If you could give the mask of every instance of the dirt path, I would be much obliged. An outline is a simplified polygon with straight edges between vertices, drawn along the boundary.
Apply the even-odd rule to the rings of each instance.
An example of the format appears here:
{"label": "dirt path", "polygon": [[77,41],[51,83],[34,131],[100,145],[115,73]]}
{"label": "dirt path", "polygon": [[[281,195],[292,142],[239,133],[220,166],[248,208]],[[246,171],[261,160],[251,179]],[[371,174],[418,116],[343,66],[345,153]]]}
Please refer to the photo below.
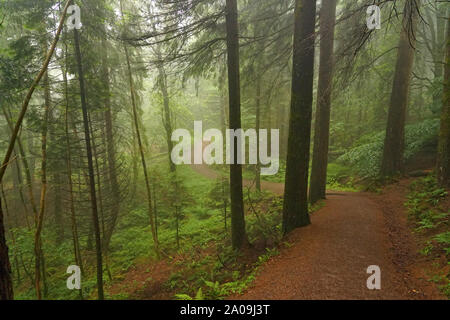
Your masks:
{"label": "dirt path", "polygon": [[[402,206],[407,183],[388,189],[382,196],[366,193],[329,193],[325,207],[313,214],[311,226],[299,229],[290,234],[287,241],[293,244],[290,248],[282,249],[280,255],[273,258],[265,265],[252,286],[244,295],[231,297],[235,299],[368,299],[445,299],[435,287],[424,279],[414,241],[408,228],[405,213]],[[368,276],[367,267],[375,264],[381,268],[381,290],[368,290],[366,284]],[[217,173],[205,166],[195,166],[194,170],[208,178],[217,178]],[[279,194],[283,192],[283,184],[264,182],[261,187]],[[245,181],[243,185],[250,185],[251,181]]]}

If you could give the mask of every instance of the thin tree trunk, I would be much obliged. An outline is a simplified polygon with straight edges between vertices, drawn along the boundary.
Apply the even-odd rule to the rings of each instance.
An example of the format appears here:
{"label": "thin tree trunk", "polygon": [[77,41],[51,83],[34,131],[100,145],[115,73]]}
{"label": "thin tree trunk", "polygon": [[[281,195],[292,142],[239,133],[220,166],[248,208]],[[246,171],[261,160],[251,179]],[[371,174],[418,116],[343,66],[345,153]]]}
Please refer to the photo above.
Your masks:
{"label": "thin tree trunk", "polygon": [[[238,17],[237,0],[226,0],[226,19],[227,41],[228,74],[229,96],[229,126],[231,130],[236,130],[241,129],[241,114],[239,60],[239,40]],[[237,163],[237,148],[240,141],[234,143],[233,162],[230,167],[231,224],[232,226],[232,245],[234,249],[239,249],[248,242],[245,226],[245,221],[243,199],[242,166]]]}
{"label": "thin tree trunk", "polygon": [[287,158],[282,230],[285,235],[297,227],[309,225],[310,221],[307,198],[311,127],[313,92],[314,68],[314,53],[316,5],[316,0],[296,0],[294,15],[295,19],[293,63],[292,88],[290,119]]}
{"label": "thin tree trunk", "polygon": [[113,120],[111,107],[110,90],[109,82],[110,82],[109,72],[106,47],[106,40],[102,40],[103,42],[104,53],[102,57],[102,68],[103,84],[105,89],[103,105],[105,109],[104,113],[106,132],[106,139],[108,167],[108,170],[111,188],[112,201],[111,216],[112,220],[104,235],[104,251],[107,253],[112,235],[116,226],[120,208],[120,194],[117,174],[116,169],[117,165],[116,160],[116,151],[114,143],[113,128]]}
{"label": "thin tree trunk", "polygon": [[93,223],[95,238],[96,251],[97,269],[97,277],[98,297],[99,301],[104,299],[103,284],[103,274],[102,251],[100,230],[98,212],[96,191],[95,186],[96,186],[92,152],[89,125],[89,121],[87,108],[86,95],[83,70],[81,59],[81,55],[79,34],[77,29],[74,29],[75,50],[80,86],[81,105],[82,107],[84,129],[88,164],[90,193],[92,210]]}
{"label": "thin tree trunk", "polygon": [[381,170],[381,175],[387,177],[403,172],[404,162],[404,132],[408,102],[409,90],[414,59],[415,45],[414,33],[417,20],[417,9],[414,1],[406,1],[402,26],[402,30],[399,42],[399,46],[389,109]]}
{"label": "thin tree trunk", "polygon": [[[124,48],[127,66],[129,84],[130,88],[130,94],[132,106],[132,110],[138,145],[143,169],[147,195],[148,210],[149,214],[150,224],[154,245],[155,252],[159,260],[160,255],[158,239],[156,232],[154,219],[152,207],[151,192],[149,178],[143,146],[139,125],[136,102],[135,99],[135,93],[129,53],[126,45],[124,45]],[[122,3],[120,0],[120,8],[122,17],[123,19],[123,10]]]}
{"label": "thin tree trunk", "polygon": [[[84,270],[82,260],[80,247],[78,233],[78,228],[77,224],[75,207],[74,202],[74,195],[72,175],[72,165],[71,158],[72,160],[71,144],[69,132],[69,108],[68,91],[67,72],[66,68],[63,72],[63,75],[65,87],[65,97],[66,101],[65,112],[65,131],[66,139],[67,161],[66,161],[69,192],[70,213],[71,223],[72,236],[74,249],[74,255],[75,263],[80,267],[82,274]],[[66,48],[66,66],[67,64],[67,46]],[[82,299],[82,292],[80,289],[80,296]]]}
{"label": "thin tree trunk", "polygon": [[155,251],[159,259],[159,247],[158,240],[156,234],[155,226],[152,207],[151,195],[151,191],[144,150],[140,132],[137,112],[137,108],[135,99],[135,95],[130,63],[128,50],[126,46],[124,46],[125,52],[128,71],[129,82],[130,88],[130,93],[132,104],[132,111],[134,120],[134,124],[136,132],[136,138],[137,138],[140,155],[143,169],[145,182],[147,193],[148,210],[149,214],[151,230],[153,238]]}
{"label": "thin tree trunk", "polygon": [[163,123],[166,133],[166,139],[168,147],[169,166],[172,173],[176,172],[176,168],[175,164],[171,161],[171,155],[173,147],[173,142],[171,138],[172,134],[172,124],[170,108],[170,103],[167,84],[167,76],[163,65],[159,64],[158,68],[160,77],[160,87],[163,98],[164,112]]}
{"label": "thin tree trunk", "polygon": [[[41,280],[41,268],[43,265],[43,257],[41,239],[41,233],[43,225],[43,221],[46,208],[47,180],[47,144],[48,124],[49,110],[51,102],[50,101],[50,93],[48,72],[46,72],[44,76],[44,115],[42,121],[41,148],[42,159],[41,166],[41,187],[40,206],[37,218],[36,219],[36,228],[34,238],[35,266],[35,287],[37,299],[41,301],[42,297],[40,284]],[[42,270],[43,273],[45,277],[45,270]]]}
{"label": "thin tree trunk", "polygon": [[[259,73],[259,67],[256,72],[256,97],[255,101],[256,115],[256,123],[255,127],[257,135],[257,140],[259,144],[260,135],[261,119],[261,77]],[[257,163],[255,167],[256,172],[255,173],[255,186],[257,191],[261,192],[261,169],[259,156],[259,152],[257,152]]]}
{"label": "thin tree trunk", "polygon": [[334,33],[336,17],[336,0],[329,0],[322,3],[322,7],[320,13],[320,57],[319,80],[317,96],[317,106],[315,126],[313,157],[311,173],[310,190],[309,195],[311,203],[315,203],[320,199],[325,199],[326,193],[327,169],[328,161],[329,139],[331,103],[333,72],[333,63]]}

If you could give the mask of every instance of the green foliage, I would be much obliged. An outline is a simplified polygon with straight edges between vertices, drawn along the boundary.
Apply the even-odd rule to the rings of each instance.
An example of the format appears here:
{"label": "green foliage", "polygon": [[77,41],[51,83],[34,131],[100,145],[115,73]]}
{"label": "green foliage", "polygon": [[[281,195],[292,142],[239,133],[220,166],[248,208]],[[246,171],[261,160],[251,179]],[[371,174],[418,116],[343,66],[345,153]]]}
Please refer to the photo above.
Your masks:
{"label": "green foliage", "polygon": [[[434,175],[430,175],[415,181],[410,185],[410,190],[405,205],[408,209],[409,214],[416,226],[416,231],[422,233],[426,239],[422,249],[420,251],[422,254],[440,262],[441,256],[447,257],[447,265],[450,264],[449,260],[450,252],[450,232],[448,231],[450,224],[450,212],[449,208],[445,206],[448,195],[447,191],[439,186]],[[441,290],[448,296],[450,296],[450,280],[446,274],[441,275],[435,274],[433,277],[434,281],[440,283]]]}
{"label": "green foliage", "polygon": [[[344,154],[337,159],[337,162],[354,168],[356,174],[363,178],[374,178],[378,176],[380,169],[384,142],[385,132],[381,132],[368,134],[360,138],[356,144]],[[405,149],[404,156],[406,160],[413,156],[425,146],[437,138],[439,126],[439,119],[429,119],[418,123],[406,126],[405,131]]]}
{"label": "green foliage", "polygon": [[446,254],[446,255],[450,255],[450,231],[446,231],[448,232],[441,233],[435,236],[434,239],[438,243],[444,246],[444,250]]}
{"label": "green foliage", "polygon": [[280,197],[273,197],[269,192],[248,192],[245,202],[249,208],[251,215],[247,216],[246,223],[248,237],[250,242],[260,241],[264,241],[264,246],[276,245],[280,243],[282,236],[281,228],[282,198]]}

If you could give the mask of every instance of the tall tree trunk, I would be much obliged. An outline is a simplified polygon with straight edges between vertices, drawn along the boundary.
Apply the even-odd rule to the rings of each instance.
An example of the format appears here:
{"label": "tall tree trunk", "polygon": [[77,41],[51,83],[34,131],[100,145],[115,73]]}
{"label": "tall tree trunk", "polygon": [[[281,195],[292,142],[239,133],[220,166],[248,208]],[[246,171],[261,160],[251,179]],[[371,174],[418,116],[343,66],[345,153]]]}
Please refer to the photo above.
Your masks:
{"label": "tall tree trunk", "polygon": [[447,23],[446,50],[445,70],[443,96],[443,105],[441,117],[441,124],[440,133],[438,154],[437,175],[439,183],[443,186],[450,187],[450,19]]}
{"label": "tall tree trunk", "polygon": [[320,13],[320,62],[317,99],[317,105],[315,127],[313,156],[309,196],[311,203],[315,203],[320,199],[325,199],[326,193],[327,170],[328,160],[329,141],[330,119],[331,102],[333,75],[333,62],[334,34],[336,18],[336,0],[323,1]]}
{"label": "tall tree trunk", "polygon": [[[75,207],[74,202],[74,195],[72,173],[72,162],[71,141],[69,133],[69,111],[68,88],[67,73],[67,69],[65,68],[63,72],[64,83],[65,101],[65,131],[66,141],[67,159],[66,161],[69,192],[70,214],[71,222],[72,237],[74,249],[74,256],[75,262],[80,268],[83,274],[83,266],[79,241]],[[67,67],[67,46],[66,48],[66,65]],[[80,289],[80,297],[82,297],[82,292]]]}
{"label": "tall tree trunk", "polygon": [[417,20],[417,8],[414,1],[406,1],[399,44],[394,79],[389,108],[387,125],[381,169],[381,175],[388,177],[402,172],[404,165],[404,132],[412,70],[414,59],[415,47],[414,49],[415,41],[414,37]]}
{"label": "tall tree trunk", "polygon": [[[150,183],[149,178],[143,146],[139,125],[135,95],[134,85],[129,53],[128,48],[125,44],[124,47],[125,55],[126,59],[128,76],[130,91],[130,95],[132,106],[132,111],[134,122],[136,137],[138,144],[144,175],[145,182],[147,194],[147,200],[151,231],[154,244],[155,253],[159,259],[160,256],[159,245],[155,227],[152,204],[151,191]],[[122,1],[120,1],[120,8],[122,17],[123,19],[123,10]]]}
{"label": "tall tree trunk", "polygon": [[116,152],[113,133],[113,120],[111,107],[110,90],[110,80],[108,64],[108,60],[106,46],[106,40],[102,40],[104,52],[102,59],[102,69],[103,83],[105,91],[103,104],[105,109],[104,113],[106,132],[108,171],[111,189],[112,203],[111,221],[104,236],[105,254],[108,250],[110,241],[117,222],[120,208],[120,191],[116,169],[117,165],[116,158]]}
{"label": "tall tree trunk", "polygon": [[103,274],[102,251],[100,230],[98,212],[96,190],[95,176],[91,144],[89,125],[84,78],[83,69],[81,59],[81,55],[79,34],[77,29],[74,29],[75,51],[80,87],[81,104],[83,116],[83,123],[85,134],[86,150],[87,154],[89,177],[90,196],[91,200],[93,223],[95,238],[96,251],[97,269],[97,277],[98,297],[99,301],[104,299],[103,284]]}
{"label": "tall tree trunk", "polygon": [[[49,110],[51,102],[50,101],[50,93],[48,72],[46,72],[44,76],[44,115],[42,121],[41,148],[42,159],[41,166],[41,187],[40,206],[38,214],[36,218],[36,228],[34,238],[35,266],[35,286],[37,299],[41,301],[42,297],[40,284],[41,280],[41,266],[43,258],[41,239],[41,233],[43,225],[43,221],[46,208],[47,180],[47,144],[48,124]],[[43,273],[45,277],[45,269]]]}
{"label": "tall tree trunk", "polygon": [[125,50],[129,81],[130,89],[130,93],[132,104],[132,110],[134,121],[135,130],[137,140],[141,159],[144,175],[145,182],[147,193],[148,210],[149,214],[150,224],[154,245],[155,252],[159,258],[159,245],[158,240],[156,234],[155,226],[153,214],[151,196],[151,191],[148,172],[146,162],[144,150],[140,132],[135,97],[134,87],[130,62],[128,50],[126,46],[124,48]]}
{"label": "tall tree trunk", "polygon": [[[229,96],[229,126],[231,130],[241,129],[240,81],[239,44],[238,13],[237,8],[237,0],[226,0],[226,19],[227,41],[228,74]],[[243,198],[242,169],[242,165],[237,163],[237,147],[240,141],[234,143],[233,162],[230,167],[230,182],[231,214],[232,242],[233,249],[239,249],[248,243],[248,239],[246,234]]]}
{"label": "tall tree trunk", "polygon": [[171,138],[172,134],[172,124],[170,108],[170,103],[168,91],[167,80],[167,76],[163,65],[162,63],[158,65],[158,68],[160,79],[159,83],[163,99],[164,110],[163,115],[163,123],[166,133],[166,139],[168,147],[169,166],[172,173],[176,171],[176,167],[171,159],[171,155],[173,147],[173,142]]}
{"label": "tall tree trunk", "polygon": [[307,198],[311,127],[313,92],[314,68],[314,53],[316,5],[316,0],[296,0],[294,15],[295,19],[292,86],[290,120],[286,169],[285,188],[282,229],[285,235],[297,227],[309,225],[310,221]]}

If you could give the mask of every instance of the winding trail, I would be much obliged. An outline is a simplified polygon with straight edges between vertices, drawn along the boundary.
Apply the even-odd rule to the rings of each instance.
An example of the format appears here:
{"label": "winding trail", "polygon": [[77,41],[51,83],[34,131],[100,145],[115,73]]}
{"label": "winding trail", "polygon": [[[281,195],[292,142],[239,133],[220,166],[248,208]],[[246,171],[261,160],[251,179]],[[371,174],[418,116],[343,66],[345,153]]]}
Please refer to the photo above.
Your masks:
{"label": "winding trail", "polygon": [[[280,254],[267,262],[264,266],[251,287],[245,294],[229,297],[233,299],[267,300],[290,299],[296,300],[311,299],[444,299],[436,287],[425,279],[421,258],[417,253],[417,248],[407,222],[403,207],[408,181],[388,187],[383,194],[334,192],[328,194],[325,206],[312,215],[312,222],[310,226],[293,231],[286,239],[292,246],[280,250]],[[381,270],[381,290],[369,290],[366,284],[368,277],[367,268],[372,265],[378,265]],[[204,165],[196,165],[192,168],[200,174],[211,179],[217,178],[218,174]],[[283,194],[284,185],[278,183],[262,182],[262,188],[278,194]],[[244,186],[251,186],[251,181],[244,181]]]}

